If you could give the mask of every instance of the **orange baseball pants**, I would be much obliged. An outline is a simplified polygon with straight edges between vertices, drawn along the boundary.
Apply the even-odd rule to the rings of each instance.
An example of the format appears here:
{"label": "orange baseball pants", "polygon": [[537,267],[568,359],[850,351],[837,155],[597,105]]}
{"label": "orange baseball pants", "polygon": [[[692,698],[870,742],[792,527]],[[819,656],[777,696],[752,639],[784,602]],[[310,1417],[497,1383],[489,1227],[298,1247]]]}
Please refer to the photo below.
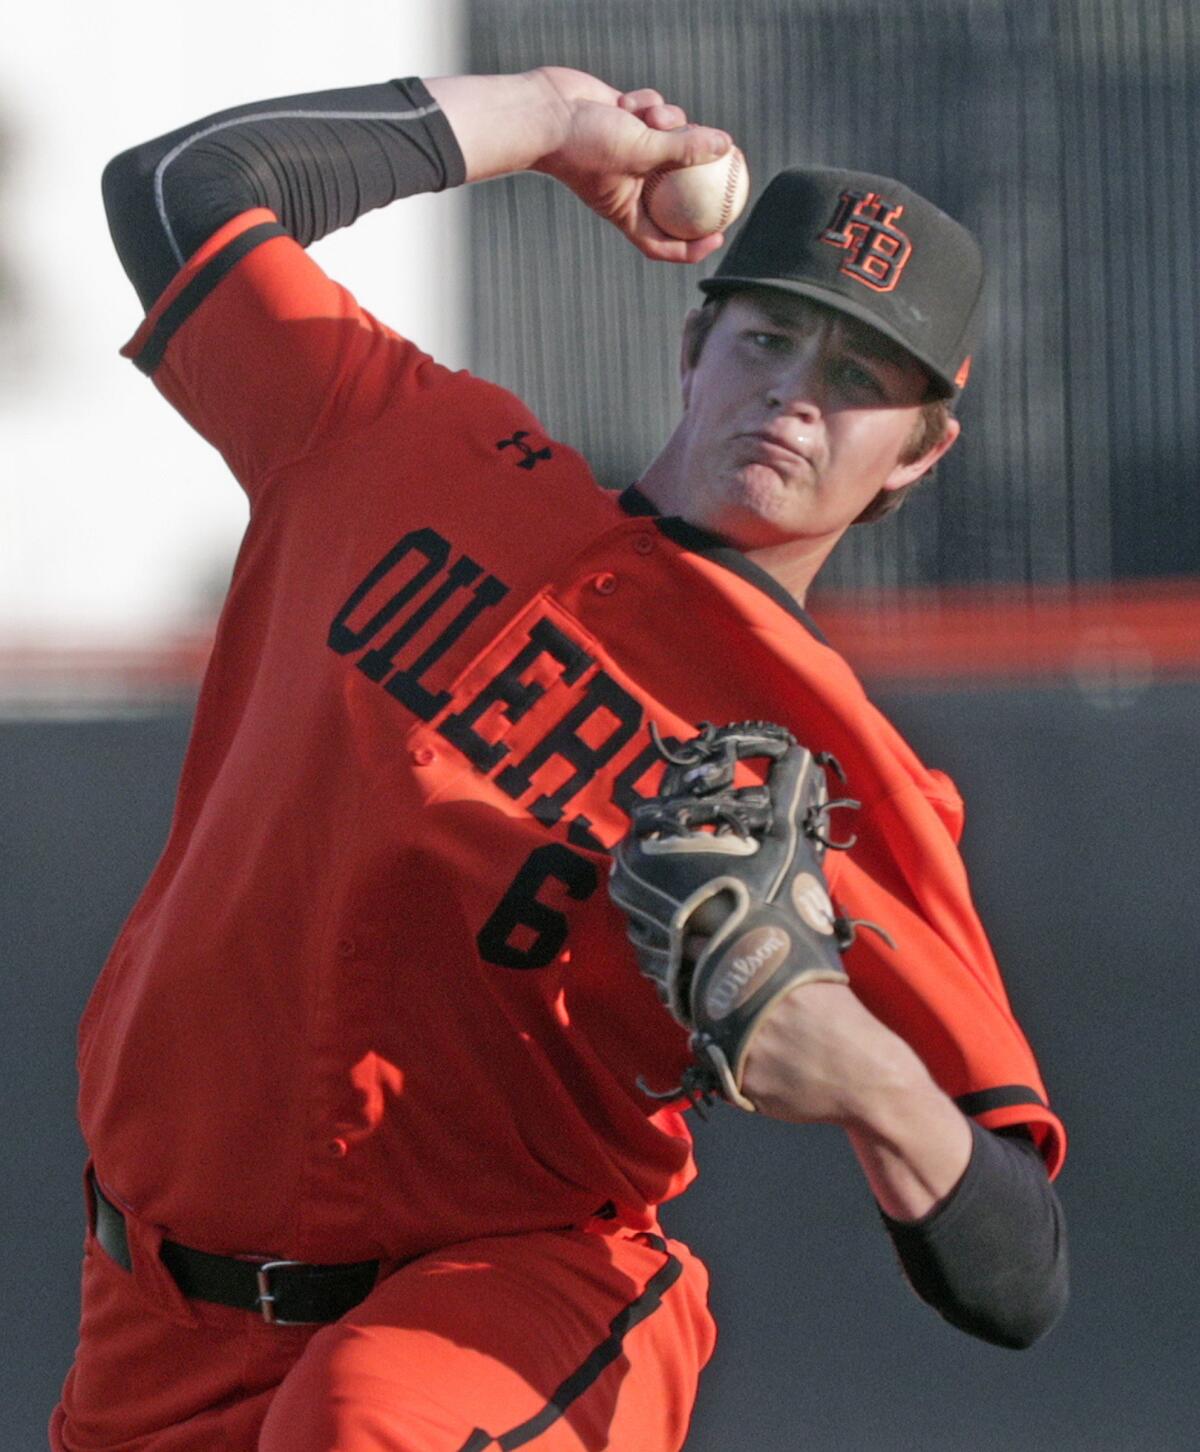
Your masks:
{"label": "orange baseball pants", "polygon": [[54,1452],[469,1452],[527,1447],[534,1452],[674,1452],[683,1445],[701,1371],[715,1339],[703,1266],[679,1243],[596,1220],[580,1228],[487,1238],[435,1252],[403,1265],[378,1283],[365,1301],[328,1327],[269,1326],[253,1313],[183,1298],[156,1256],[160,1233],[129,1220],[132,1274],[110,1259],[89,1233],[85,1245],[80,1343],[49,1431]]}

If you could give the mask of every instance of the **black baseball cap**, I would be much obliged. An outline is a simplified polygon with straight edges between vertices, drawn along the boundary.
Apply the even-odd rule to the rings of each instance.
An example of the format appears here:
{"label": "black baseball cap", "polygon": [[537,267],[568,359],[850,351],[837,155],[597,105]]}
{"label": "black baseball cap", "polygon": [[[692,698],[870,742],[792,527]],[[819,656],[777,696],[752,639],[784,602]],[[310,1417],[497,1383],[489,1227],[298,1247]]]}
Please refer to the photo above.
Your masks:
{"label": "black baseball cap", "polygon": [[715,274],[698,285],[711,296],[747,287],[768,287],[807,297],[868,324],[904,348],[928,370],[940,395],[953,398],[966,383],[980,320],[984,267],[981,249],[970,231],[905,185],[888,177],[830,168],[802,167],[786,169],[773,178],[736,234]]}

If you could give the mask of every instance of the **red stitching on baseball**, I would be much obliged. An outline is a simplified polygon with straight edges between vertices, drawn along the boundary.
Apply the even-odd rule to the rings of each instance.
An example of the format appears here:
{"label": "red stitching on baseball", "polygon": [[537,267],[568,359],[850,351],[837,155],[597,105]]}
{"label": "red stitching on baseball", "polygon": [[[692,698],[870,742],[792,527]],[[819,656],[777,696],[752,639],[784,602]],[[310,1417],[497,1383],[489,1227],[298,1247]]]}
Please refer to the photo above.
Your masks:
{"label": "red stitching on baseball", "polygon": [[720,222],[717,230],[723,230],[730,218],[734,204],[737,186],[743,161],[741,152],[735,149],[728,172],[724,201]]}

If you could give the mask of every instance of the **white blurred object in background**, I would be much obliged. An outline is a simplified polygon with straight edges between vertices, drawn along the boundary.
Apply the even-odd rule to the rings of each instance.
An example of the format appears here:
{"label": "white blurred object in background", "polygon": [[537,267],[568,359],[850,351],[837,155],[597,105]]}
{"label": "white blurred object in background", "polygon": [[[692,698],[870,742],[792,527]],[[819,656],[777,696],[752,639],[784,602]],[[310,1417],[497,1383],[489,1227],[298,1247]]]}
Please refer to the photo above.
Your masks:
{"label": "white blurred object in background", "polygon": [[[137,327],[141,310],[109,241],[100,195],[102,166],[121,149],[223,108],[259,98],[461,69],[458,0],[360,0],[344,20],[316,1],[214,0],[202,12],[141,0],[106,7],[54,0],[20,8],[6,22],[0,75],[0,207],[5,218],[0,262],[0,546],[0,650],[103,646],[133,649],[207,626],[222,595],[246,519],[245,500],[217,453],[190,431],[118,350]],[[418,197],[315,245],[314,256],[379,316],[404,330],[450,366],[464,366],[462,198]]]}

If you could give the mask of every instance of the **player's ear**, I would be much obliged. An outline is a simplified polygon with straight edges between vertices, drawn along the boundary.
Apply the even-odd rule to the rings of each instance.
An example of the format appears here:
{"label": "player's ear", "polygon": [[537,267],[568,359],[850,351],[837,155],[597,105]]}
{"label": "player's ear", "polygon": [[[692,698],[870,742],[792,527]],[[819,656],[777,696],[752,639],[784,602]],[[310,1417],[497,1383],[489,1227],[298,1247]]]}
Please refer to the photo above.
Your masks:
{"label": "player's ear", "polygon": [[702,341],[700,334],[700,324],[701,308],[694,308],[688,314],[683,325],[679,363],[681,392],[684,409],[688,408],[691,389],[691,382]]}
{"label": "player's ear", "polygon": [[953,445],[961,433],[961,422],[950,414],[946,419],[944,431],[938,441],[918,457],[897,463],[882,485],[883,490],[893,490],[905,487],[913,483],[931,470]]}

